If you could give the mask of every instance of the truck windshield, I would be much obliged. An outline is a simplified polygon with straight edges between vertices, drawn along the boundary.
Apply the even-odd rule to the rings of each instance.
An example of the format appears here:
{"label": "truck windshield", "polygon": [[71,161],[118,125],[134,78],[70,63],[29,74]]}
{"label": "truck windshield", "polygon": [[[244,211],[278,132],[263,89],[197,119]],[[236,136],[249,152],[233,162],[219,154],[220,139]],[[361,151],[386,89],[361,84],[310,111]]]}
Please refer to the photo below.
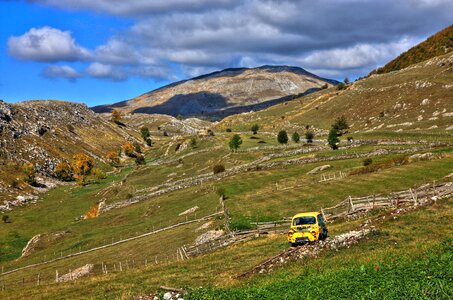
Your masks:
{"label": "truck windshield", "polygon": [[301,225],[307,225],[316,224],[316,218],[312,216],[303,216],[305,217],[300,217],[296,218],[293,220],[293,224],[294,226]]}

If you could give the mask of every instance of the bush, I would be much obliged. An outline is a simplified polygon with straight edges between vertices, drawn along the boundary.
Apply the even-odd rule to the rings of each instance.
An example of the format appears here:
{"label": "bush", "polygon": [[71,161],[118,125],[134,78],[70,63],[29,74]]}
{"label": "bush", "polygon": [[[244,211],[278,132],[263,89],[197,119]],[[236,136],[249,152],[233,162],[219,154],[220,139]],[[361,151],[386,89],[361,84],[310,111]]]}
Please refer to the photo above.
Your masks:
{"label": "bush", "polygon": [[143,155],[140,155],[136,157],[135,161],[136,165],[145,165],[146,163],[146,161]]}
{"label": "bush", "polygon": [[307,131],[305,134],[305,136],[307,143],[312,143],[313,141],[314,136],[315,136],[313,131]]}
{"label": "bush", "polygon": [[197,144],[197,140],[194,136],[192,139],[191,137],[190,146],[193,148],[195,148]]}
{"label": "bush", "polygon": [[208,129],[207,132],[209,136],[215,136],[214,132],[210,129]]}
{"label": "bush", "polygon": [[150,138],[146,138],[148,139],[145,139],[145,142],[147,146],[151,147],[152,145],[152,140]]}
{"label": "bush", "polygon": [[328,84],[327,83],[323,85],[322,84],[321,89],[327,89],[328,88]]}
{"label": "bush", "polygon": [[232,138],[231,138],[229,142],[229,146],[232,152],[238,149],[242,143],[242,139],[241,138],[238,134],[234,134]]}
{"label": "bush", "polygon": [[111,120],[116,123],[118,124],[122,124],[121,121],[122,116],[121,112],[117,109],[113,109],[111,115]]}
{"label": "bush", "polygon": [[134,146],[130,143],[125,143],[127,144],[123,144],[122,148],[124,152],[125,155],[131,157],[135,157],[134,150]]}
{"label": "bush", "polygon": [[83,153],[79,153],[79,154],[74,155],[72,163],[72,168],[74,175],[74,177],[79,185],[85,185],[85,182],[86,178],[91,172],[94,166],[94,162],[92,158],[87,155]]}
{"label": "bush", "polygon": [[365,158],[363,161],[363,166],[367,166],[371,165],[373,161],[372,158]]}
{"label": "bush", "polygon": [[251,126],[251,130],[253,134],[257,134],[257,133],[259,129],[259,125],[257,124],[255,124]]}
{"label": "bush", "polygon": [[24,174],[25,175],[24,180],[27,183],[31,185],[35,185],[36,183],[36,177],[35,179],[36,173],[36,168],[34,164],[30,163],[27,163],[22,166],[22,171]]}
{"label": "bush", "polygon": [[346,89],[346,85],[344,83],[340,82],[340,83],[336,85],[337,90],[345,90]]}
{"label": "bush", "polygon": [[232,132],[232,129],[231,128],[227,128],[226,131],[227,132]]}
{"label": "bush", "polygon": [[165,131],[162,133],[164,134],[162,135],[167,137],[168,135],[169,134]]}
{"label": "bush", "polygon": [[294,132],[292,136],[292,138],[293,142],[298,143],[300,142],[300,134],[299,136],[298,132]]}
{"label": "bush", "polygon": [[220,173],[225,171],[225,169],[224,165],[220,164],[217,164],[213,166],[213,173],[216,174]]}
{"label": "bush", "polygon": [[105,172],[102,171],[102,170],[98,168],[94,168],[91,173],[96,179],[101,180],[106,178],[107,177]]}
{"label": "bush", "polygon": [[141,153],[141,147],[139,143],[138,142],[134,142],[133,144],[135,152],[140,153]]}
{"label": "bush", "polygon": [[2,218],[3,223],[8,223],[9,221],[9,216],[7,215],[3,215]]}
{"label": "bush", "polygon": [[144,126],[140,128],[141,135],[145,142],[150,136],[150,132],[148,127]]}
{"label": "bush", "polygon": [[62,181],[71,181],[74,179],[73,176],[73,172],[71,167],[70,164],[64,161],[59,163],[58,163],[55,169],[55,173],[58,179]]}
{"label": "bush", "polygon": [[286,131],[284,130],[282,130],[278,133],[277,140],[280,144],[286,144],[288,141],[288,136]]}

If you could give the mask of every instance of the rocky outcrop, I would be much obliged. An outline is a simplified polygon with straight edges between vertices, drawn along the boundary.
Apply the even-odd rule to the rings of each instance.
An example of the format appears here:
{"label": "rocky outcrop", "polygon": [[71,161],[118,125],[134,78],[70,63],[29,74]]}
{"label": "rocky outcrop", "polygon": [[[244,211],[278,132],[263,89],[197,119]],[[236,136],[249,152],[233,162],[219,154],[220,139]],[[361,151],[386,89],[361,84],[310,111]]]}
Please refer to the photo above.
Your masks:
{"label": "rocky outcrop", "polygon": [[66,282],[75,280],[79,278],[88,276],[93,273],[94,268],[94,264],[87,264],[85,265],[59,277],[58,276],[57,282]]}
{"label": "rocky outcrop", "polygon": [[195,245],[200,245],[216,239],[225,234],[226,233],[222,230],[211,230],[197,237],[195,241]]}
{"label": "rocky outcrop", "polygon": [[330,165],[323,165],[318,167],[317,167],[308,172],[307,174],[315,174],[331,168],[333,167]]}

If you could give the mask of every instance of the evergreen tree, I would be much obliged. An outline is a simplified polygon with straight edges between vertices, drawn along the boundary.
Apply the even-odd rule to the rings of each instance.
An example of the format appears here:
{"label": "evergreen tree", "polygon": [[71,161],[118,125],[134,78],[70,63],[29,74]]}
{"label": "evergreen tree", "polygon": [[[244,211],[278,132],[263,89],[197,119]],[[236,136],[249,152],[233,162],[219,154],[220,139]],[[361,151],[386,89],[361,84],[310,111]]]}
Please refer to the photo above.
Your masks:
{"label": "evergreen tree", "polygon": [[280,144],[286,144],[288,141],[288,136],[286,131],[285,130],[281,130],[278,134],[277,139]]}
{"label": "evergreen tree", "polygon": [[232,151],[234,151],[238,149],[242,143],[242,139],[241,138],[238,134],[234,134],[230,140],[229,142],[229,146]]}

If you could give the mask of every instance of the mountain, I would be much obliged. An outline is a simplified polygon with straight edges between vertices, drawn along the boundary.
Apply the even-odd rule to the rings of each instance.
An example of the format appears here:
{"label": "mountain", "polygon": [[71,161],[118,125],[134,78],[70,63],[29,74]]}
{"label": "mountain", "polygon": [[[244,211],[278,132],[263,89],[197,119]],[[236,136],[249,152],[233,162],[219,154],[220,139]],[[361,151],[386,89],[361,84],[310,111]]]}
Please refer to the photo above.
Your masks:
{"label": "mountain", "polygon": [[413,47],[388,63],[384,66],[372,72],[371,74],[379,74],[386,73],[402,69],[409,66],[446,53],[453,51],[453,24],[430,37],[423,42]]}
{"label": "mountain", "polygon": [[102,105],[91,108],[96,112],[109,112],[115,108],[127,113],[165,114],[175,116],[203,116],[207,118],[217,119],[237,113],[253,110],[259,110],[292,98],[298,95],[307,94],[314,91],[320,90],[323,85],[333,86],[339,82],[319,77],[300,68],[284,66],[264,66],[256,68],[237,68],[227,69],[171,84],[129,100],[110,105]]}

